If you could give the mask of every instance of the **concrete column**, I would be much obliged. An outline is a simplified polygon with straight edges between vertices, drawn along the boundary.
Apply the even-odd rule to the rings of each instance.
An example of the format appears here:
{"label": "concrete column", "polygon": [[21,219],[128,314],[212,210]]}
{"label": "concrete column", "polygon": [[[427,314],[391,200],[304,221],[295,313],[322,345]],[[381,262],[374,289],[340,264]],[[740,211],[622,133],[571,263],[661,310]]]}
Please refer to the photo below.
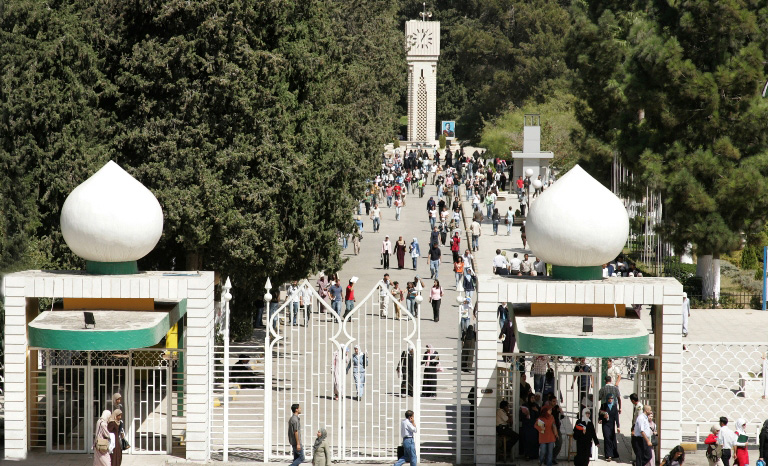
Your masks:
{"label": "concrete column", "polygon": [[186,459],[194,461],[207,461],[209,457],[209,446],[211,405],[210,392],[212,372],[210,365],[214,328],[214,272],[201,272],[202,278],[188,280],[188,305],[187,316],[185,382],[187,390],[187,420],[186,443]]}
{"label": "concrete column", "polygon": [[28,374],[27,361],[27,335],[26,331],[27,317],[27,304],[25,296],[25,278],[7,276],[3,283],[3,290],[5,313],[4,346],[5,362],[5,400],[4,404],[5,420],[5,459],[26,459],[28,450],[28,429],[27,394],[26,387]]}
{"label": "concrete column", "polygon": [[660,377],[660,412],[657,416],[659,420],[659,445],[662,452],[670,450],[682,442],[682,399],[682,285],[677,283],[664,285],[664,300],[656,326],[656,332],[661,335],[661,345],[655,345],[655,354],[660,356],[660,368],[658,372]]}
{"label": "concrete column", "polygon": [[476,403],[475,446],[475,465],[496,465],[496,431],[495,427],[497,400],[498,325],[497,316],[499,289],[499,284],[488,284],[481,281],[478,287],[477,343],[476,350]]}

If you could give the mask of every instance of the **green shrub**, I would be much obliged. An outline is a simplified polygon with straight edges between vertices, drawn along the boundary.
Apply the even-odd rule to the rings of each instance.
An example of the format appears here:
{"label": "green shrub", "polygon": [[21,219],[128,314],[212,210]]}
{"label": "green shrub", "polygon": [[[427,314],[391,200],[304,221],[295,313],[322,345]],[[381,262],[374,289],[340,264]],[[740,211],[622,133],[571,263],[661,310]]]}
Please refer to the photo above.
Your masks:
{"label": "green shrub", "polygon": [[742,269],[751,270],[758,268],[758,257],[761,252],[761,248],[759,246],[747,244],[743,250],[741,256],[740,266]]}

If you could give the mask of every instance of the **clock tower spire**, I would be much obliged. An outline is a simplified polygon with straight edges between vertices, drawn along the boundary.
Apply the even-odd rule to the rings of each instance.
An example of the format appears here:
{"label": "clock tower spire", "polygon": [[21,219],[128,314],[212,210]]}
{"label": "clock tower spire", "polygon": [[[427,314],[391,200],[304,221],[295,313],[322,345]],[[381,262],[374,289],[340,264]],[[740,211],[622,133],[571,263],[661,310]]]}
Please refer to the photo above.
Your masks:
{"label": "clock tower spire", "polygon": [[434,144],[436,140],[435,135],[437,131],[436,110],[436,68],[440,50],[440,23],[436,21],[428,21],[432,14],[426,11],[426,4],[421,14],[422,20],[411,20],[406,22],[405,33],[405,43],[408,67],[408,138],[409,142],[417,142]]}

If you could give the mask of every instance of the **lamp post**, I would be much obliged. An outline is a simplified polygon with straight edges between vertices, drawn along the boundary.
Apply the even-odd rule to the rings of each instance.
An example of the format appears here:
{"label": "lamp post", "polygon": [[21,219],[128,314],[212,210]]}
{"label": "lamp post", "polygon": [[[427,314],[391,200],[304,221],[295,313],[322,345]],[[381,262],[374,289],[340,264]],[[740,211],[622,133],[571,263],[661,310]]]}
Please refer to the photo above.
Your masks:
{"label": "lamp post", "polygon": [[[271,301],[273,297],[270,292],[272,287],[270,279],[268,277],[264,286],[265,292],[263,296],[265,308],[268,317],[265,335],[264,376],[265,376],[264,385],[265,389],[264,394],[265,404],[265,408],[263,420],[263,433],[271,432],[272,394],[271,386],[272,380],[272,353],[270,345],[270,333],[272,330],[272,322]],[[271,435],[265,435],[264,442],[264,463],[269,462],[269,457],[271,450]]]}
{"label": "lamp post", "polygon": [[228,432],[229,410],[230,363],[229,347],[230,339],[230,302],[232,298],[230,291],[232,287],[229,276],[222,288],[221,302],[223,306],[224,320],[223,336],[224,344],[224,395],[223,406],[224,404],[223,459],[224,462],[228,461],[228,457],[229,437]]}

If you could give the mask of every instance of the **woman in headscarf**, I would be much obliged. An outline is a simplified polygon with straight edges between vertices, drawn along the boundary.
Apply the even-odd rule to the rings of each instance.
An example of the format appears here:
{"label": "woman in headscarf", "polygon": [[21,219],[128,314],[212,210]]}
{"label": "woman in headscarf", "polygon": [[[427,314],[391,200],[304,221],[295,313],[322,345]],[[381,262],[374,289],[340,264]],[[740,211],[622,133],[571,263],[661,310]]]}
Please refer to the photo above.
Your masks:
{"label": "woman in headscarf", "polygon": [[768,456],[768,420],[765,420],[759,435],[759,458],[765,461]]}
{"label": "woman in headscarf", "polygon": [[573,437],[576,442],[577,448],[577,452],[574,461],[574,466],[588,466],[591,456],[592,444],[600,446],[596,433],[594,425],[591,420],[591,412],[589,408],[584,408],[581,413],[581,417],[574,426],[574,430]]}
{"label": "woman in headscarf", "polygon": [[474,352],[476,345],[476,333],[474,325],[469,325],[466,332],[464,334],[462,342],[462,370],[467,371],[471,370],[473,368],[474,358]]}
{"label": "woman in headscarf", "polygon": [[98,420],[96,426],[93,445],[94,455],[93,466],[111,466],[111,461],[109,449],[100,450],[97,445],[100,439],[105,440],[108,445],[110,441],[110,437],[108,429],[108,424],[111,414],[110,410],[104,410],[101,416]]}
{"label": "woman in headscarf", "polygon": [[[709,466],[717,466],[721,457],[722,453],[721,445],[718,444],[717,440],[720,430],[720,426],[716,424],[710,430],[710,434],[706,438],[704,442],[707,447],[705,454],[708,461]],[[762,443],[761,445],[761,451],[762,449]]]}
{"label": "woman in headscarf", "polygon": [[401,397],[409,396],[413,396],[414,355],[414,348],[410,343],[407,350],[405,350],[401,353],[400,362],[396,370],[397,374],[402,378],[401,389]]}
{"label": "woman in headscarf", "polygon": [[746,440],[742,442],[738,440],[741,436],[747,437],[746,428],[746,420],[743,418],[736,419],[735,432],[737,439],[734,443],[735,447],[735,464],[738,466],[747,466],[749,463],[749,458],[747,448],[747,442]]}
{"label": "woman in headscarf", "polygon": [[334,400],[338,400],[342,393],[343,385],[342,380],[342,371],[344,356],[343,354],[345,351],[343,347],[341,348],[343,349],[334,351],[332,361],[332,379],[334,396]]}
{"label": "woman in headscarf", "polygon": [[418,260],[420,257],[420,247],[418,241],[415,236],[410,244],[409,250],[411,255],[413,267],[414,270],[417,270]]}
{"label": "woman in headscarf", "polygon": [[427,343],[426,348],[421,365],[425,365],[423,379],[423,389],[422,396],[427,397],[436,397],[437,373],[439,365],[439,357],[438,352],[433,349],[432,345],[428,344]]}
{"label": "woman in headscarf", "polygon": [[[112,407],[113,415],[115,410],[119,410],[124,413],[124,409],[122,401],[122,395],[119,393],[114,393],[112,397]],[[121,446],[123,446],[123,450],[130,448],[129,442],[121,440],[125,438],[125,424],[124,420],[121,420],[119,424],[119,430],[121,442]],[[122,415],[121,419],[125,419],[125,414]]]}
{"label": "woman in headscarf", "polygon": [[331,464],[331,452],[326,440],[327,438],[327,432],[325,428],[320,428],[317,433],[317,437],[313,446],[313,451],[312,466],[325,466]]}
{"label": "woman in headscarf", "polygon": [[528,460],[538,458],[539,454],[538,431],[535,426],[537,420],[540,414],[540,408],[535,400],[535,396],[532,392],[528,398],[528,400],[521,409],[521,442],[520,451]]}
{"label": "woman in headscarf", "polygon": [[514,323],[512,319],[508,319],[510,320],[505,321],[498,338],[503,340],[502,345],[503,353],[510,353],[514,352],[516,340],[514,329]]}
{"label": "woman in headscarf", "polygon": [[107,428],[109,433],[114,436],[115,445],[112,451],[110,452],[111,466],[120,466],[122,461],[122,448],[120,432],[120,426],[122,419],[122,410],[118,408],[113,411],[108,421]]}
{"label": "woman in headscarf", "polygon": [[353,353],[347,367],[347,372],[352,368],[353,377],[357,393],[356,400],[360,401],[365,392],[365,374],[368,363],[367,357],[365,353],[361,351],[359,345],[354,345],[354,353]]}
{"label": "woman in headscarf", "polygon": [[397,257],[398,265],[398,269],[403,269],[405,261],[406,243],[401,235],[395,244],[395,252]]}
{"label": "woman in headscarf", "polygon": [[611,461],[619,458],[618,445],[616,435],[617,429],[620,433],[620,426],[618,408],[618,404],[613,394],[608,394],[606,398],[606,402],[601,405],[599,413],[600,418],[599,421],[602,425],[602,429],[604,441],[604,453],[606,461]]}

